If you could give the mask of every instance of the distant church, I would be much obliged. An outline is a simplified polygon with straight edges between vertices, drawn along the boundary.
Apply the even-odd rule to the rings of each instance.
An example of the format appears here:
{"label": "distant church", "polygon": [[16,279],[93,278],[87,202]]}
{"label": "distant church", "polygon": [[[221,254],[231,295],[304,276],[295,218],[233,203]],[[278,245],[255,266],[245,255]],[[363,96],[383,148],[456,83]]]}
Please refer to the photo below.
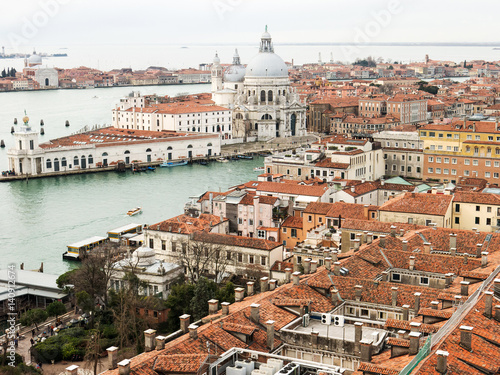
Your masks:
{"label": "distant church", "polygon": [[40,88],[56,88],[59,86],[58,77],[58,73],[56,69],[47,67],[48,66],[42,66],[42,57],[34,51],[32,55],[24,60],[24,66],[23,73],[26,77],[30,77],[35,80],[39,84]]}
{"label": "distant church", "polygon": [[212,84],[212,97],[216,104],[233,109],[233,138],[242,138],[246,141],[258,140],[263,141],[277,137],[306,136],[306,105],[302,103],[298,94],[291,88],[288,73],[288,69],[282,58],[275,54],[271,38],[267,28],[261,38],[259,53],[251,59],[246,68],[241,63],[236,49],[232,65],[223,70],[220,64],[220,58],[216,55],[214,59],[211,72]]}

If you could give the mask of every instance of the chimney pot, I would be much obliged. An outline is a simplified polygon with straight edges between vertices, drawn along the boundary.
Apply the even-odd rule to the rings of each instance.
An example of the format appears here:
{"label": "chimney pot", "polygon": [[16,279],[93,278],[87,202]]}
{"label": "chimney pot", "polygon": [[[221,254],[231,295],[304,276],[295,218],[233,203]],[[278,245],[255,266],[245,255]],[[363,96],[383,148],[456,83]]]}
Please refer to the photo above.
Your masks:
{"label": "chimney pot", "polygon": [[222,311],[222,315],[225,316],[229,315],[229,309],[230,303],[228,302],[223,302],[221,303]]}
{"label": "chimney pot", "polygon": [[470,282],[465,281],[461,281],[460,283],[461,287],[461,295],[467,297],[469,294],[469,286]]}
{"label": "chimney pot", "polygon": [[235,302],[239,302],[243,300],[244,298],[244,292],[245,292],[244,288],[238,287],[240,288],[235,288]]}
{"label": "chimney pot", "polygon": [[180,321],[180,326],[181,330],[183,333],[187,333],[189,330],[188,328],[190,324],[190,320],[191,316],[188,314],[184,314],[179,317]]}
{"label": "chimney pot", "polygon": [[396,306],[397,304],[398,288],[396,287],[392,287],[391,290],[391,294],[392,306]]}
{"label": "chimney pot", "polygon": [[409,354],[411,355],[415,355],[418,353],[419,349],[419,344],[421,333],[419,332],[410,332],[409,336],[410,340],[410,345]]}
{"label": "chimney pot", "polygon": [[156,350],[162,350],[166,347],[165,346],[166,337],[161,335],[156,337]]}
{"label": "chimney pot", "polygon": [[261,292],[266,292],[268,289],[268,277],[262,277],[260,280],[260,284]]}
{"label": "chimney pot", "polygon": [[129,375],[130,373],[130,361],[129,359],[125,359],[118,363],[119,374],[122,375]]}
{"label": "chimney pot", "polygon": [[293,283],[295,285],[300,285],[300,277],[301,273],[299,271],[292,273]]}
{"label": "chimney pot", "polygon": [[254,294],[254,282],[250,281],[248,282],[247,283],[247,295],[250,296]]}
{"label": "chimney pot", "polygon": [[273,279],[269,280],[269,290],[273,291],[276,287],[277,283],[277,280],[276,279]]}
{"label": "chimney pot", "polygon": [[150,329],[144,331],[145,345],[145,351],[148,352],[154,349],[155,347],[155,340],[156,330]]}
{"label": "chimney pot", "polygon": [[492,316],[492,312],[493,292],[487,291],[485,293],[485,310],[484,314],[487,318],[491,318]]}
{"label": "chimney pot", "polygon": [[255,304],[251,304],[251,315],[250,317],[253,322],[257,324],[261,323],[260,322],[260,304],[259,304],[253,303]]}
{"label": "chimney pot", "polygon": [[194,340],[198,338],[197,333],[198,326],[194,324],[192,324],[188,326],[190,338]]}
{"label": "chimney pot", "polygon": [[218,309],[218,305],[219,301],[215,299],[212,299],[208,301],[209,309],[209,315],[213,315],[217,313]]}

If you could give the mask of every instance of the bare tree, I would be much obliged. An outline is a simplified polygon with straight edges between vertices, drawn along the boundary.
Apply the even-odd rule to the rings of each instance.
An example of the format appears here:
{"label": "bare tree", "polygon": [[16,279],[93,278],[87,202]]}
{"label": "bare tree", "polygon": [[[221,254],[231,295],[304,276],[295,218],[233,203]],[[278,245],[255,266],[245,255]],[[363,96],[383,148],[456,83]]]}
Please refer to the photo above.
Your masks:
{"label": "bare tree", "polygon": [[384,84],[386,85],[381,85],[379,88],[379,92],[383,94],[390,95],[392,95],[394,91],[394,85],[390,84]]}
{"label": "bare tree", "polygon": [[102,351],[101,344],[101,333],[99,329],[92,330],[88,341],[86,346],[84,358],[88,367],[92,367],[94,375],[97,375],[97,370],[98,366],[101,361],[101,357],[100,355]]}
{"label": "bare tree", "polygon": [[231,261],[231,254],[224,245],[205,242],[201,241],[190,240],[190,241],[181,243],[181,249],[179,260],[181,264],[185,267],[186,273],[191,282],[194,283],[203,275],[208,274],[214,276],[216,282],[220,283],[222,277]]}

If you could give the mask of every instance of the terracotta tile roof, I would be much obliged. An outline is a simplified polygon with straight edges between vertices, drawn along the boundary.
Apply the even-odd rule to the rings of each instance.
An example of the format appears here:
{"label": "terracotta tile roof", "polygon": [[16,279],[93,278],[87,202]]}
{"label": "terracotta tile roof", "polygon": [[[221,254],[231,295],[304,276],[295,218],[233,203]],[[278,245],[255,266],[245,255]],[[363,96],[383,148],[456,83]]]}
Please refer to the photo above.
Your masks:
{"label": "terracotta tile roof", "polygon": [[438,310],[430,308],[421,308],[418,313],[419,315],[435,317],[445,319],[449,319],[453,315],[453,311],[449,310]]}
{"label": "terracotta tile roof", "polygon": [[331,158],[325,158],[315,164],[315,167],[324,168],[343,169],[347,169],[351,166],[350,165],[349,163],[344,163],[334,162],[333,163]]}
{"label": "terracotta tile roof", "polygon": [[[386,328],[391,328],[399,330],[411,331],[410,321],[399,320],[395,319],[387,319],[384,326]],[[422,323],[419,327],[419,332],[426,333],[426,334],[438,332],[439,328],[439,327],[429,324],[424,324]]]}
{"label": "terracotta tile roof", "polygon": [[408,340],[395,338],[393,337],[389,337],[387,340],[387,345],[403,347],[405,347],[409,348],[410,346],[410,341]]}
{"label": "terracotta tile roof", "polygon": [[393,198],[382,205],[379,209],[380,211],[395,212],[403,212],[421,214],[425,214],[443,216],[447,213],[453,198],[451,195],[445,195],[414,193],[406,193],[406,194]]}
{"label": "terracotta tile roof", "polygon": [[[214,226],[221,222],[220,216],[205,214],[201,214],[196,218],[183,214],[149,226],[148,229],[151,230],[162,231],[174,233],[190,234],[199,231],[209,231]],[[223,221],[227,221],[226,217]]]}
{"label": "terracotta tile roof", "polygon": [[365,362],[361,362],[358,368],[358,371],[368,372],[383,375],[399,375],[399,370],[388,368],[374,364]]}
{"label": "terracotta tile roof", "polygon": [[[341,202],[338,202],[330,204],[330,209],[327,214],[327,217],[336,218],[340,217],[347,219],[368,219],[365,215],[365,209],[364,205],[360,204],[349,203]],[[378,208],[378,206],[370,205],[367,207],[368,211],[376,211]]]}
{"label": "terracotta tile roof", "polygon": [[342,225],[342,229],[349,229],[361,231],[367,231],[373,233],[382,233],[387,234],[391,233],[391,226],[396,226],[396,233],[400,234],[400,229],[404,229],[406,233],[406,231],[411,231],[419,229],[428,229],[428,227],[415,225],[416,224],[397,223],[383,222],[372,220],[365,220],[353,218],[346,218]]}
{"label": "terracotta tile roof", "polygon": [[244,325],[240,324],[236,324],[227,322],[223,322],[222,324],[222,328],[227,331],[241,333],[245,335],[250,335],[254,333],[257,329],[255,326]]}
{"label": "terracotta tile roof", "polygon": [[324,195],[328,189],[328,185],[317,185],[313,186],[296,184],[292,184],[276,182],[259,182],[255,189],[259,192],[264,192],[283,194],[296,195],[313,196],[320,197]]}
{"label": "terracotta tile roof", "polygon": [[305,213],[326,215],[331,208],[332,207],[332,203],[314,202],[312,202],[308,204],[304,210],[304,214]]}
{"label": "terracotta tile roof", "polygon": [[159,355],[156,360],[154,364],[153,370],[161,374],[174,373],[181,373],[185,374],[190,373],[197,373],[207,356],[207,354],[171,354],[169,355]]}
{"label": "terracotta tile roof", "polygon": [[284,227],[289,228],[293,228],[302,229],[303,227],[303,219],[302,217],[290,216],[289,217],[285,219],[281,226]]}
{"label": "terracotta tile roof", "polygon": [[212,194],[212,198],[214,198],[218,196],[224,196],[233,191],[231,190],[230,190],[226,192],[218,192],[208,191],[202,195],[198,201],[197,202],[199,203],[203,201],[211,199],[210,198],[210,194]]}
{"label": "terracotta tile roof", "polygon": [[282,244],[278,242],[262,239],[239,236],[229,235],[216,233],[212,233],[202,232],[198,231],[193,234],[193,240],[205,242],[218,244],[227,246],[231,246],[251,248],[263,250],[272,250],[278,247],[282,246]]}
{"label": "terracotta tile roof", "polygon": [[453,201],[456,203],[470,203],[483,204],[496,205],[500,205],[500,196],[496,194],[485,193],[457,191],[454,195]]}

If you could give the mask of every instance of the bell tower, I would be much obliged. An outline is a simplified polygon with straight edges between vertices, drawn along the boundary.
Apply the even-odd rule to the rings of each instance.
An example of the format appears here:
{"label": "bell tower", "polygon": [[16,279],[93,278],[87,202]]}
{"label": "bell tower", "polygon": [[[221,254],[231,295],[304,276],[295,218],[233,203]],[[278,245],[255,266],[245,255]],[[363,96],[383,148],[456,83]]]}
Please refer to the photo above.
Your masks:
{"label": "bell tower", "polygon": [[211,70],[211,83],[212,99],[214,93],[222,89],[223,81],[222,75],[223,73],[222,67],[220,64],[220,57],[219,59],[217,52],[213,60],[213,64]]}
{"label": "bell tower", "polygon": [[23,119],[23,125],[20,126],[19,130],[14,133],[14,148],[9,151],[9,167],[18,174],[36,174],[41,169],[36,167],[36,161],[34,158],[35,151],[38,147],[39,141],[38,139],[39,133],[33,130],[29,124],[29,119],[27,115]]}

